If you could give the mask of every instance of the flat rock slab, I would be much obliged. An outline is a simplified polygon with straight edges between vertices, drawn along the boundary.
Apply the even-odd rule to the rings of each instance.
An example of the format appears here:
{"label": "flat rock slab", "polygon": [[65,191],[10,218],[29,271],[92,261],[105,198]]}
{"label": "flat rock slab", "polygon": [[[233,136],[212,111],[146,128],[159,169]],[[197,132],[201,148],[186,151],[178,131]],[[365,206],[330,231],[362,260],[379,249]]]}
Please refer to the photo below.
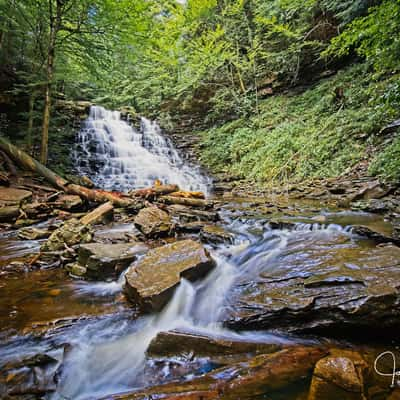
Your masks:
{"label": "flat rock slab", "polygon": [[280,345],[273,343],[266,343],[253,341],[237,338],[222,336],[210,336],[188,331],[175,331],[160,332],[151,342],[147,350],[148,356],[175,356],[185,354],[191,354],[202,357],[206,356],[219,361],[221,360],[221,356],[230,356],[236,354],[251,354],[270,353],[275,352],[281,349]]}
{"label": "flat rock slab", "polygon": [[[234,284],[230,294],[224,321],[227,326],[237,329],[274,329],[295,333],[314,332],[332,335],[368,335],[375,337],[396,337],[400,324],[400,248],[390,244],[376,245],[368,241],[334,231],[327,233],[305,233],[293,234],[275,258],[265,259],[259,255],[263,250],[263,244],[258,244],[257,250],[253,253],[249,250],[249,258],[244,260],[241,267],[247,271]],[[269,249],[270,244],[266,239],[264,248]]]}
{"label": "flat rock slab", "polygon": [[104,244],[100,243],[94,243],[82,244],[79,249],[78,258],[78,263],[82,266],[86,268],[86,275],[95,278],[102,278],[108,276],[115,275],[121,272],[128,267],[130,263],[134,261],[138,255],[146,252],[148,248],[145,244],[134,242],[132,243]]}
{"label": "flat rock slab", "polygon": [[32,192],[25,190],[18,189],[12,188],[6,188],[2,187],[1,189],[0,187],[0,203],[7,205],[20,204],[24,201],[29,200],[32,196]]}
{"label": "flat rock slab", "polygon": [[168,235],[171,231],[173,226],[171,219],[168,213],[156,207],[148,207],[140,210],[134,221],[135,226],[145,235],[148,237],[156,237]]}
{"label": "flat rock slab", "polygon": [[160,311],[172,297],[175,289],[183,278],[193,281],[204,277],[216,264],[207,251],[201,244],[192,240],[184,240],[163,246],[149,251],[145,257],[129,269],[126,275],[126,293],[129,300],[138,305],[141,310],[145,312]]}

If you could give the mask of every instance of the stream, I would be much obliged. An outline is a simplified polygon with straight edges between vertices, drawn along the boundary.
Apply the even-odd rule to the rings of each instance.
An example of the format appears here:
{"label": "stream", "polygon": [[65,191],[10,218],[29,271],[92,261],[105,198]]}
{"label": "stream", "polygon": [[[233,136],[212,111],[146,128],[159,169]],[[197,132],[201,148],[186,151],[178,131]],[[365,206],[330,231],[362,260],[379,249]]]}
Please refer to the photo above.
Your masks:
{"label": "stream", "polygon": [[[353,278],[358,271],[373,265],[387,265],[398,260],[397,248],[380,246],[353,233],[352,226],[363,225],[385,234],[390,234],[392,226],[379,215],[320,206],[317,202],[277,198],[278,207],[264,207],[270,200],[260,198],[227,196],[223,197],[214,196],[221,220],[217,224],[233,237],[232,243],[206,244],[207,248],[218,266],[204,279],[192,283],[183,279],[166,307],[159,313],[142,316],[136,314],[123,294],[125,270],[116,281],[98,282],[72,279],[63,269],[49,268],[0,275],[0,366],[45,354],[57,360],[46,373],[57,376],[50,391],[38,389],[38,395],[51,400],[71,399],[82,400],[108,398],[112,395],[158,385],[178,379],[188,381],[218,367],[210,357],[194,357],[191,353],[152,358],[146,352],[151,342],[159,332],[176,330],[227,339],[284,346],[298,345],[341,346],[377,355],[383,346],[372,341],[363,342],[356,337],[327,339],[325,335],[298,334],[290,329],[268,329],[268,324],[240,326],[237,322],[241,315],[265,306],[268,296],[263,291],[265,282],[278,282],[280,277],[287,279],[298,274],[312,280],[315,271],[340,272],[344,282],[349,285],[358,284]],[[89,117],[80,133],[74,155],[78,172],[88,175],[99,187],[115,190],[149,187],[156,178],[166,183],[176,183],[183,189],[211,192],[210,180],[196,169],[184,164],[169,140],[163,137],[157,124],[142,118],[140,131],[133,128],[116,113],[94,106]],[[16,230],[0,233],[0,266],[2,270],[11,263],[38,252],[42,241],[17,239]],[[106,236],[135,229],[132,223],[116,223],[99,228],[99,234]],[[268,306],[274,307],[294,296],[285,286],[276,286],[279,293]],[[299,386],[300,395],[290,387],[282,399],[300,399],[304,389]],[[280,227],[271,227],[271,220],[283,221]]]}

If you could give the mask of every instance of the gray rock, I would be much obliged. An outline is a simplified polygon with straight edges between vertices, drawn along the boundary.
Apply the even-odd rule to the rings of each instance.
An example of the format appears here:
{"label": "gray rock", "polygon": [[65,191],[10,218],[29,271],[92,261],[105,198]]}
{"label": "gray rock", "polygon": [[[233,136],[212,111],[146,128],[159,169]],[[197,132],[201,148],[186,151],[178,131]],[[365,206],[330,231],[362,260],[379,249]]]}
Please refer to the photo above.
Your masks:
{"label": "gray rock", "polygon": [[86,268],[86,276],[93,278],[103,278],[111,276],[115,276],[126,268],[136,259],[137,255],[142,254],[148,250],[147,246],[141,243],[133,242],[131,243],[105,244],[99,243],[82,244],[79,249],[78,256],[78,263],[82,266]]}

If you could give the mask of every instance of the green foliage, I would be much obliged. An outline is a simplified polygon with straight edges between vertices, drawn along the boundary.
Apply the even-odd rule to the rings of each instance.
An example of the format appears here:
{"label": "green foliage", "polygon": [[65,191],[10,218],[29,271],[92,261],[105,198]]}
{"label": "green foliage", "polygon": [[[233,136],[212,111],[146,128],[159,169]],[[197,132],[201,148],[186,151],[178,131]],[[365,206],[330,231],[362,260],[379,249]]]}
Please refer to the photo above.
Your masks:
{"label": "green foliage", "polygon": [[370,9],[369,15],[358,18],[351,22],[341,34],[332,40],[330,47],[324,53],[324,55],[343,56],[348,54],[354,50],[360,55],[371,61],[374,65],[377,71],[396,71],[400,70],[400,65],[399,61],[400,53],[400,43],[399,39],[400,31],[400,0],[385,0],[380,5]]}
{"label": "green foliage", "polygon": [[[362,158],[368,139],[396,115],[396,111],[382,105],[386,91],[398,77],[393,77],[388,80],[376,81],[363,65],[346,70],[308,90],[302,94],[275,96],[260,103],[260,114],[248,120],[236,120],[220,127],[211,129],[204,133],[204,145],[203,162],[215,171],[225,172],[260,181],[278,181],[283,179],[298,180],[309,178],[335,176],[344,172]],[[343,95],[338,95],[338,88],[343,89]]]}
{"label": "green foliage", "polygon": [[369,170],[371,174],[380,176],[386,180],[393,181],[399,183],[400,181],[400,137],[398,137],[378,155],[371,165]]}

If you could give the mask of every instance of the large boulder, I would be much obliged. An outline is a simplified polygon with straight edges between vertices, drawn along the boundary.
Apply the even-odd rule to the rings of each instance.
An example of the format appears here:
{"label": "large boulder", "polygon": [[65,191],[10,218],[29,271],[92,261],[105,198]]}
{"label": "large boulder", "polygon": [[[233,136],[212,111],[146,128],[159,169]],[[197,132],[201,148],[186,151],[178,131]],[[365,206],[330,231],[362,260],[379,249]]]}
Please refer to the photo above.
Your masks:
{"label": "large boulder", "polygon": [[85,275],[92,278],[103,278],[111,276],[116,276],[126,268],[134,261],[138,254],[142,254],[147,250],[147,246],[141,243],[135,242],[131,243],[105,244],[99,243],[94,243],[82,244],[79,249],[78,256],[78,261],[79,265],[85,268]]}
{"label": "large boulder", "polygon": [[145,257],[129,269],[126,275],[126,293],[129,299],[145,312],[158,311],[162,309],[171,298],[175,289],[179,284],[182,277],[192,281],[204,277],[209,271],[215,267],[215,262],[204,247],[200,244],[192,240],[184,240],[163,246],[149,251]]}
{"label": "large boulder", "polygon": [[92,239],[92,231],[89,225],[82,224],[78,219],[72,219],[67,221],[59,228],[54,231],[50,236],[46,242],[42,245],[41,250],[44,251],[56,251],[64,249],[65,245],[72,246],[81,243],[89,243]]}
{"label": "large boulder", "polygon": [[148,207],[140,210],[134,221],[135,225],[145,236],[150,237],[158,237],[167,235],[172,231],[173,225],[169,214],[162,210],[157,207]]}

